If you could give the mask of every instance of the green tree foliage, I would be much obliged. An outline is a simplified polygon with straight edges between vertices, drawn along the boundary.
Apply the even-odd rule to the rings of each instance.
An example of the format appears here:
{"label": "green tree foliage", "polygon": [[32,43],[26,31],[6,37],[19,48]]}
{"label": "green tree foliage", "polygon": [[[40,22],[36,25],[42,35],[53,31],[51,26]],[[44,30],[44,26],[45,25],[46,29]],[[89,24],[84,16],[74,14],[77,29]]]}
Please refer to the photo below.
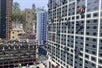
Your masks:
{"label": "green tree foliage", "polygon": [[13,7],[12,12],[12,21],[16,23],[23,23],[25,19],[25,17],[20,9],[20,7],[19,3],[15,2],[14,4],[13,2],[13,6],[12,9]]}
{"label": "green tree foliage", "polygon": [[14,2],[13,5],[12,9],[15,10],[20,10],[20,6],[18,2]]}

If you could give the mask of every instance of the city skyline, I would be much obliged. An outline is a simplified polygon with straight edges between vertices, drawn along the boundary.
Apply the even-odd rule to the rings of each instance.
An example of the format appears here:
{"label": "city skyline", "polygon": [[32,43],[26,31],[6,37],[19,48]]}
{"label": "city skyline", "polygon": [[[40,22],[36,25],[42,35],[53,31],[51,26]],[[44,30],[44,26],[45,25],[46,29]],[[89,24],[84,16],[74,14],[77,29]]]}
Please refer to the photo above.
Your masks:
{"label": "city skyline", "polygon": [[29,0],[31,1],[25,0],[27,1],[23,0],[15,0],[12,2],[18,2],[20,5],[21,10],[24,10],[26,8],[32,8],[32,4],[36,4],[35,5],[37,8],[42,7],[43,7],[47,10],[48,9],[47,4],[48,4],[48,0]]}

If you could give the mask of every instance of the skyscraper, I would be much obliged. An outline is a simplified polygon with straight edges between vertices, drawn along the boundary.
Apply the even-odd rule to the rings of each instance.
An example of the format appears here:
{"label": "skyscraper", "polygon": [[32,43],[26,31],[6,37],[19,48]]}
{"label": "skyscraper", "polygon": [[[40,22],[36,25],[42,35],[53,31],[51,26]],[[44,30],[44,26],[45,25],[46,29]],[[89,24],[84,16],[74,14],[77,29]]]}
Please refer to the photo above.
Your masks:
{"label": "skyscraper", "polygon": [[48,42],[48,48],[49,62],[49,68],[102,68],[102,0],[49,0],[48,7]]}
{"label": "skyscraper", "polygon": [[47,35],[47,12],[43,11],[39,11],[37,14],[37,37],[38,43],[39,45],[43,45],[44,41],[46,41],[47,37],[46,39]]}
{"label": "skyscraper", "polygon": [[26,18],[25,19],[25,23],[23,25],[24,30],[26,33],[30,33],[33,32],[33,23],[34,25],[33,18],[33,13],[32,9],[25,9],[24,13]]}
{"label": "skyscraper", "polygon": [[0,38],[6,39],[10,39],[10,33],[11,25],[11,21],[12,7],[12,0],[0,0]]}

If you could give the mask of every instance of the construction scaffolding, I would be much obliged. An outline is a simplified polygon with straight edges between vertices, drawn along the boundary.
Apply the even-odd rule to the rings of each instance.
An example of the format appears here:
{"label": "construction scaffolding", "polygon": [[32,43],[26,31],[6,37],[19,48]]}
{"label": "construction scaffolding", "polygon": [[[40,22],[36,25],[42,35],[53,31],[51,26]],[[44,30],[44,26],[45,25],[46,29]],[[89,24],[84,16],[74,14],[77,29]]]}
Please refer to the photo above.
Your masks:
{"label": "construction scaffolding", "polygon": [[28,44],[30,45],[23,43],[19,45],[0,45],[0,68],[4,68],[4,67],[8,68],[9,66],[11,68],[16,67],[20,64],[23,66],[28,65],[32,65],[36,63],[36,45],[34,45]]}

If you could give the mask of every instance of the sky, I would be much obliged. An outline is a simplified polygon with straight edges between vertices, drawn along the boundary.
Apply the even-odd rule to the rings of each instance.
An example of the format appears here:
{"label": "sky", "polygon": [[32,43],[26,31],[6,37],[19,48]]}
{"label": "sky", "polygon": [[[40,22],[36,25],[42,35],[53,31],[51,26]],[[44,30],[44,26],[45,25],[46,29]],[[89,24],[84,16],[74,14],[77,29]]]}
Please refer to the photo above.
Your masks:
{"label": "sky", "polygon": [[18,2],[20,5],[21,10],[24,10],[26,8],[32,8],[32,4],[34,3],[36,7],[40,7],[44,6],[44,7],[47,11],[47,6],[48,0],[13,0],[13,2]]}

